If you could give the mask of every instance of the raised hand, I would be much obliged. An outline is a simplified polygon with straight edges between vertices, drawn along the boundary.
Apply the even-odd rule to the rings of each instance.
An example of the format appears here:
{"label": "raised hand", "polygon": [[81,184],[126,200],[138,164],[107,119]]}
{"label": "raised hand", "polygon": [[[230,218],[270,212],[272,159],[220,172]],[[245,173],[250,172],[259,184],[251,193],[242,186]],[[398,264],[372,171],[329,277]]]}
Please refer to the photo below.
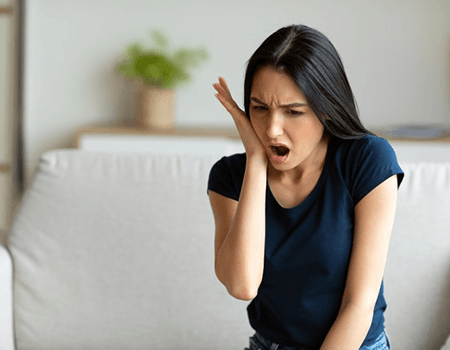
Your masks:
{"label": "raised hand", "polygon": [[265,149],[254,130],[244,111],[240,109],[232,97],[224,77],[219,77],[218,83],[213,84],[213,86],[217,92],[216,97],[233,118],[246,151],[247,157],[256,158],[267,166],[268,160]]}

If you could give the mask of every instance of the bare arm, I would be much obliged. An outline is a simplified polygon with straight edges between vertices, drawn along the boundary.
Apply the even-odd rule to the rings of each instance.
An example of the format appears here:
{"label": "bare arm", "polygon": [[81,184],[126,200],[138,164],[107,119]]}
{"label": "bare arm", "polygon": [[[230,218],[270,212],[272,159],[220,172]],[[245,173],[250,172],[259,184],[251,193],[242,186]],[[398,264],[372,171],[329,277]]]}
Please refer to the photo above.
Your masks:
{"label": "bare arm", "polygon": [[221,78],[214,86],[218,93],[216,96],[232,116],[240,134],[246,150],[247,162],[239,202],[233,200],[211,191],[208,193],[216,224],[215,241],[215,271],[218,278],[225,286],[230,294],[236,298],[249,301],[255,297],[262,279],[264,256],[265,228],[265,202],[268,160],[264,149],[245,114],[232,99],[225,81]]}

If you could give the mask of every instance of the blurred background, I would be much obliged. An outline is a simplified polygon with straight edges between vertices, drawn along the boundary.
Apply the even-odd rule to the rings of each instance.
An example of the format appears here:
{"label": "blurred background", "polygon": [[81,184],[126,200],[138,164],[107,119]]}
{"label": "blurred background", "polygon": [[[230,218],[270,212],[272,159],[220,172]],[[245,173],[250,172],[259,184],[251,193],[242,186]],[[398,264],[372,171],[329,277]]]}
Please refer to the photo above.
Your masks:
{"label": "blurred background", "polygon": [[[151,28],[163,30],[174,46],[205,47],[212,57],[193,72],[193,80],[176,90],[175,125],[211,128],[232,128],[234,123],[214,97],[213,85],[219,74],[225,77],[236,100],[242,107],[243,93],[243,79],[247,60],[266,37],[282,26],[293,24],[305,24],[321,31],[333,42],[341,56],[358,104],[362,121],[370,129],[396,125],[450,124],[450,0],[387,0],[371,1],[349,0],[281,0],[269,2],[258,0],[231,0],[227,1],[205,0],[1,0],[0,5],[13,10],[1,13],[1,39],[0,60],[7,93],[0,103],[9,106],[2,114],[12,116],[11,126],[3,126],[1,138],[11,137],[8,144],[13,155],[11,175],[20,192],[27,185],[37,164],[40,154],[49,149],[71,147],[75,131],[84,127],[113,125],[134,117],[136,102],[136,88],[114,70],[128,44],[139,41],[145,44]],[[3,55],[5,46],[12,50],[8,56]],[[2,147],[5,154],[9,148]]]}

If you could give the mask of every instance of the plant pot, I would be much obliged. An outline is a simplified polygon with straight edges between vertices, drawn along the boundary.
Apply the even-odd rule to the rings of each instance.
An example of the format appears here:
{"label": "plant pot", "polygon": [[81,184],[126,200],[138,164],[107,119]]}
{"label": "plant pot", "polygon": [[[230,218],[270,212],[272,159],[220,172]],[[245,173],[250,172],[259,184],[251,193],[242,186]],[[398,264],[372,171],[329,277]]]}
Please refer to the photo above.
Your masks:
{"label": "plant pot", "polygon": [[147,129],[169,129],[173,127],[173,114],[175,98],[175,92],[171,89],[164,89],[146,86],[142,84],[139,87],[137,102],[136,118],[140,126]]}

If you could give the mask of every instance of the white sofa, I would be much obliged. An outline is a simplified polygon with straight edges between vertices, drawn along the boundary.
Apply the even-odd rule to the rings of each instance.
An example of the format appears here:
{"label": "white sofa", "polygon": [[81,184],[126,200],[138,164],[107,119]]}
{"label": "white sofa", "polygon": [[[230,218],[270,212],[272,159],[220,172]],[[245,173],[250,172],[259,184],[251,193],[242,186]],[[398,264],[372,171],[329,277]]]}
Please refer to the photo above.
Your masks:
{"label": "white sofa", "polygon": [[[213,163],[223,155],[215,152],[194,155],[170,153],[162,154],[119,152],[91,152],[69,149],[48,151],[41,156],[39,166],[15,216],[6,247],[0,246],[0,350],[105,350],[244,349],[252,332],[246,317],[246,303],[232,298],[217,280],[213,270],[214,224],[206,190],[208,173]],[[394,350],[437,350],[443,345],[450,332],[450,163],[436,162],[428,163],[403,161],[399,158],[405,177],[399,192],[397,213],[385,276],[385,291],[388,304],[386,326]]]}

